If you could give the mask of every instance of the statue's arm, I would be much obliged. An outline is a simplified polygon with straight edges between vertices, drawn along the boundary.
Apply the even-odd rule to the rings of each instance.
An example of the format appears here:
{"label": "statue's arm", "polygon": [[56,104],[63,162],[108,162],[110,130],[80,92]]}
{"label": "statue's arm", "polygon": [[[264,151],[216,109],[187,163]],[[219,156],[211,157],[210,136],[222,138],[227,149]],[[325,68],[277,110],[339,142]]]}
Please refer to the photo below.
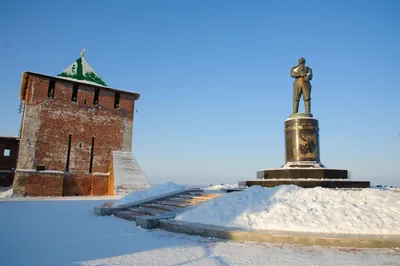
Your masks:
{"label": "statue's arm", "polygon": [[312,73],[312,69],[308,67],[308,70],[306,75],[307,75],[308,80],[312,80],[313,74]]}
{"label": "statue's arm", "polygon": [[296,67],[292,67],[290,73],[290,74],[292,78],[296,78],[304,76],[304,73],[301,71],[297,71],[298,67],[299,66],[294,66]]}

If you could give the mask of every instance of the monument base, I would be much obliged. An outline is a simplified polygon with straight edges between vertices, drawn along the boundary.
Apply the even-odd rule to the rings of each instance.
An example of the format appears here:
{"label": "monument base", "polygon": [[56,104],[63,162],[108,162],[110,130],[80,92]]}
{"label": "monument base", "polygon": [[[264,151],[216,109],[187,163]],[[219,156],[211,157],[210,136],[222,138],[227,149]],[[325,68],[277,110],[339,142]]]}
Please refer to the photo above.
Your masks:
{"label": "monument base", "polygon": [[348,179],[348,171],[339,169],[319,168],[282,168],[278,169],[269,169],[257,171],[257,179]]}
{"label": "monument base", "polygon": [[348,171],[343,169],[330,169],[325,167],[321,162],[319,149],[319,124],[317,119],[310,113],[293,113],[285,122],[284,126],[285,138],[285,163],[280,169],[268,169],[257,171],[257,180],[239,181],[239,187],[257,185],[265,187],[272,187],[282,185],[295,185],[306,188],[320,187],[329,188],[366,188],[370,187],[370,181],[354,181],[348,180]]}
{"label": "monument base", "polygon": [[339,180],[325,180],[309,179],[305,180],[295,179],[288,180],[280,179],[275,179],[273,180],[259,180],[239,181],[239,187],[258,185],[265,187],[273,187],[281,185],[296,185],[305,188],[323,187],[324,188],[370,188],[370,181],[361,181]]}
{"label": "monument base", "polygon": [[370,188],[370,181],[354,181],[348,180],[348,171],[343,169],[315,168],[281,168],[279,169],[268,169],[257,171],[257,180],[239,181],[239,187],[258,185],[265,187],[272,187],[282,185],[296,185],[305,188],[321,187],[328,188]]}

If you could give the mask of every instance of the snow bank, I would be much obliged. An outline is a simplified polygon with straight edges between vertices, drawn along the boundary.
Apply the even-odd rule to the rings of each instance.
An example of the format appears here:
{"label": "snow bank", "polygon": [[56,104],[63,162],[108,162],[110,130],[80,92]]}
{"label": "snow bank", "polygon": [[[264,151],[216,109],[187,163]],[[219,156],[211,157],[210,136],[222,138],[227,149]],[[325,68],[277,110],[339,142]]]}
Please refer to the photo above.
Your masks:
{"label": "snow bank", "polygon": [[294,185],[265,188],[258,186],[254,186],[242,192],[229,194],[224,197],[205,203],[192,210],[177,216],[177,220],[200,223],[242,228],[250,230],[274,230],[329,233],[376,234],[391,234],[400,235],[400,193],[373,189],[353,190],[339,190],[320,188],[305,189]]}
{"label": "snow bank", "polygon": [[185,188],[176,184],[172,182],[168,182],[168,183],[157,185],[151,186],[150,188],[140,191],[133,192],[127,195],[114,203],[114,206],[118,206],[150,198],[158,196],[165,194],[184,190]]}
{"label": "snow bank", "polygon": [[225,185],[219,185],[211,186],[207,188],[204,189],[206,190],[214,190],[229,189],[236,188],[239,186],[236,184],[227,184]]}

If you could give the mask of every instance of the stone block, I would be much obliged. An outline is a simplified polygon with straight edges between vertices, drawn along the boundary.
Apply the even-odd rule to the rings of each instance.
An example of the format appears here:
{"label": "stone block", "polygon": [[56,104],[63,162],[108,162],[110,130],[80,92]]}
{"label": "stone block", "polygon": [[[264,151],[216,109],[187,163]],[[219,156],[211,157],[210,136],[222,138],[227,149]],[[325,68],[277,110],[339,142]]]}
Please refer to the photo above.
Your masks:
{"label": "stone block", "polygon": [[160,219],[159,217],[149,216],[137,216],[136,219],[136,225],[141,227],[145,229],[153,229],[158,228]]}

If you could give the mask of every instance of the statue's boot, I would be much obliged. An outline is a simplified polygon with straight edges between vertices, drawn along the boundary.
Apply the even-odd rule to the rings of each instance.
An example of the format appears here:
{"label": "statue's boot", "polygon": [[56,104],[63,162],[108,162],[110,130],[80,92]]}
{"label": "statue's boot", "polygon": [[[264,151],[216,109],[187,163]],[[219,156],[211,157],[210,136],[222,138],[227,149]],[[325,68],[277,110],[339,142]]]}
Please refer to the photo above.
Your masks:
{"label": "statue's boot", "polygon": [[305,109],[306,113],[310,113],[310,102],[308,101],[309,102],[305,102]]}
{"label": "statue's boot", "polygon": [[293,113],[298,113],[299,101],[293,101]]}

